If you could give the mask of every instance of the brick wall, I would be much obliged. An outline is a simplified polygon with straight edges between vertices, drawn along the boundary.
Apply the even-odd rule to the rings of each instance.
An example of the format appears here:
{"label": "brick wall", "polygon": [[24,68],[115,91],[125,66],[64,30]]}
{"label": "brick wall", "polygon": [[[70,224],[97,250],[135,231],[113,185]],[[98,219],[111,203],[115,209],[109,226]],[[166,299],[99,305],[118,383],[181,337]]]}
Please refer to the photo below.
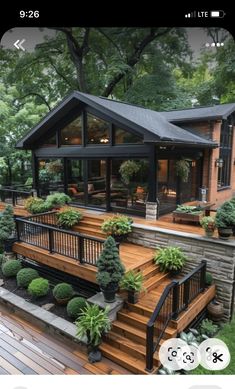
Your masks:
{"label": "brick wall", "polygon": [[185,270],[187,272],[194,267],[204,259],[207,261],[207,265],[208,271],[212,273],[214,279],[216,284],[217,296],[218,300],[222,302],[225,310],[224,315],[224,320],[229,320],[231,316],[233,301],[233,291],[235,279],[234,271],[235,269],[235,240],[233,240],[226,242],[216,238],[212,239],[204,238],[198,235],[191,234],[173,231],[152,227],[134,224],[133,232],[129,235],[128,241],[144,246],[153,248],[170,246],[181,247],[189,258]]}

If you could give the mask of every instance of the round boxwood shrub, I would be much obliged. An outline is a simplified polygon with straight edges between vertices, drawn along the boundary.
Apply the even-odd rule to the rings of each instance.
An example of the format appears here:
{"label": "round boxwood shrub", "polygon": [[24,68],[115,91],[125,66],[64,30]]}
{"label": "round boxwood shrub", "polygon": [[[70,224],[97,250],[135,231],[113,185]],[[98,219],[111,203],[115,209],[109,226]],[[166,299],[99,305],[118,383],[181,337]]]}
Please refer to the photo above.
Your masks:
{"label": "round boxwood shrub", "polygon": [[27,288],[33,279],[39,278],[39,274],[38,274],[37,270],[30,268],[23,268],[25,269],[21,269],[17,274],[17,284],[19,287],[26,288]]}
{"label": "round boxwood shrub", "polygon": [[6,262],[2,265],[2,272],[5,277],[15,277],[20,270],[21,270],[22,266],[20,261],[16,260],[10,260]]}
{"label": "round boxwood shrub", "polygon": [[53,290],[53,295],[56,300],[59,300],[70,299],[73,297],[74,291],[72,286],[66,283],[60,283],[56,285]]}
{"label": "round boxwood shrub", "polygon": [[28,291],[32,296],[33,297],[37,298],[41,297],[46,296],[49,291],[49,283],[47,279],[43,278],[37,278],[33,280],[32,280],[28,287]]}
{"label": "round boxwood shrub", "polygon": [[77,319],[79,315],[82,312],[80,311],[86,307],[86,299],[82,297],[76,297],[69,301],[69,302],[67,305],[67,313],[69,317],[73,319]]}

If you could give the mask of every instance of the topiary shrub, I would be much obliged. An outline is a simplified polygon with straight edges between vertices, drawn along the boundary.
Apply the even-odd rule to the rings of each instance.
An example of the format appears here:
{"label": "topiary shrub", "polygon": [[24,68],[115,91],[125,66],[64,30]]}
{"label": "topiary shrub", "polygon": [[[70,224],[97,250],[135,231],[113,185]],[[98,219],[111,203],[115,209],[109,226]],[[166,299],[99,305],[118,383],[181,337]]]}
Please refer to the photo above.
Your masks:
{"label": "topiary shrub", "polygon": [[77,319],[81,312],[86,306],[86,299],[82,297],[76,297],[69,301],[69,302],[67,305],[67,313],[69,317],[73,319]]}
{"label": "topiary shrub", "polygon": [[3,244],[4,241],[10,238],[15,231],[15,225],[14,218],[13,207],[9,205],[7,205],[2,213],[1,212],[0,219],[0,244]]}
{"label": "topiary shrub", "polygon": [[37,278],[32,281],[31,282],[28,287],[28,291],[31,295],[32,297],[37,298],[42,297],[47,295],[49,291],[49,283],[47,279],[43,278]]}
{"label": "topiary shrub", "polygon": [[17,274],[17,285],[20,287],[24,288],[28,288],[28,287],[32,280],[39,278],[39,274],[37,271],[37,270],[30,268],[22,268]]}
{"label": "topiary shrub", "polygon": [[53,290],[53,295],[56,300],[61,303],[65,303],[73,297],[74,291],[72,286],[66,283],[60,283],[55,286]]}
{"label": "topiary shrub", "polygon": [[6,262],[2,265],[2,272],[5,277],[15,277],[20,270],[21,270],[22,266],[20,261],[16,260],[10,260]]}

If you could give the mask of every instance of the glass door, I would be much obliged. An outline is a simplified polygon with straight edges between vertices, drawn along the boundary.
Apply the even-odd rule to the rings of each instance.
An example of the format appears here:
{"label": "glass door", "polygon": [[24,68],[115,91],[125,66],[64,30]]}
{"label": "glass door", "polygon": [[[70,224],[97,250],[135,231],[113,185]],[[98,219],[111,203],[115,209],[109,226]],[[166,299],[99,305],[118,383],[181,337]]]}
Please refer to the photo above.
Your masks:
{"label": "glass door", "polygon": [[95,159],[93,160],[88,160],[87,163],[87,205],[99,208],[105,208],[106,210],[107,204],[106,206],[107,200],[106,180],[107,168],[107,161],[104,159],[99,160]]}
{"label": "glass door", "polygon": [[177,179],[175,165],[175,160],[158,160],[158,167],[157,172],[158,178],[157,182],[158,187],[157,189],[159,204],[159,214],[165,214],[170,212],[176,208],[177,198]]}

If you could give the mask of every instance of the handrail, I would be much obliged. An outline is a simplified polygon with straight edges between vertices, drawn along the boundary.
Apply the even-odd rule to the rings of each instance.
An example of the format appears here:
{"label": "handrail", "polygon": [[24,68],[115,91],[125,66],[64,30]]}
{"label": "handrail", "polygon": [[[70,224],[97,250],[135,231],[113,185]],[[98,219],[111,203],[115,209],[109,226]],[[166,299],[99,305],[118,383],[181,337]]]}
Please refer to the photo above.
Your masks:
{"label": "handrail", "polygon": [[192,300],[196,298],[205,288],[206,266],[206,262],[204,259],[198,266],[180,280],[175,280],[166,286],[160,299],[155,308],[153,313],[146,326],[146,371],[152,371],[153,367],[153,356],[158,347],[163,336],[166,328],[171,320],[176,320],[181,312],[187,309]]}
{"label": "handrail", "polygon": [[[14,206],[18,205],[18,199],[22,200],[21,201],[26,199],[27,196],[33,196],[33,190],[27,191],[20,190],[8,188],[0,188],[0,197],[1,201],[6,202],[4,201],[9,202],[10,199],[11,204]],[[22,205],[21,203],[20,205]]]}

